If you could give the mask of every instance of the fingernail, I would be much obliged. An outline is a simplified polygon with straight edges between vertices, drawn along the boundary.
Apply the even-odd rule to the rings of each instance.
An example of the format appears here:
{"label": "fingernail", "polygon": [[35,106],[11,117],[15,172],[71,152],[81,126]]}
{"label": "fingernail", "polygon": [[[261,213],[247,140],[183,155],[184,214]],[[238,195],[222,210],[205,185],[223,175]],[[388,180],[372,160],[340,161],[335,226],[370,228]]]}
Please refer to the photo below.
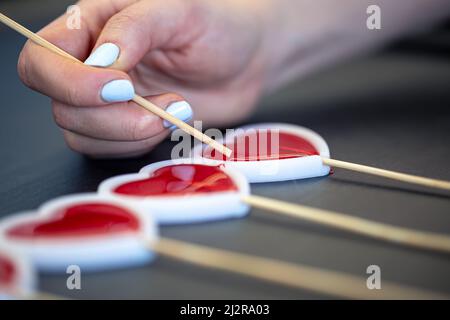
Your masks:
{"label": "fingernail", "polygon": [[119,47],[112,43],[105,43],[100,46],[88,57],[84,63],[87,65],[99,67],[107,67],[113,64],[117,59],[119,55],[120,51]]}
{"label": "fingernail", "polygon": [[[193,113],[191,106],[185,101],[179,101],[177,102],[171,103],[166,109],[166,111],[170,114],[183,121],[186,122],[192,119]],[[177,128],[173,124],[168,121],[164,120],[163,123],[164,127],[169,128],[173,130]]]}
{"label": "fingernail", "polygon": [[127,101],[131,100],[134,96],[135,92],[132,83],[128,80],[122,79],[124,80],[114,80],[104,85],[101,91],[101,98],[107,102],[114,102]]}

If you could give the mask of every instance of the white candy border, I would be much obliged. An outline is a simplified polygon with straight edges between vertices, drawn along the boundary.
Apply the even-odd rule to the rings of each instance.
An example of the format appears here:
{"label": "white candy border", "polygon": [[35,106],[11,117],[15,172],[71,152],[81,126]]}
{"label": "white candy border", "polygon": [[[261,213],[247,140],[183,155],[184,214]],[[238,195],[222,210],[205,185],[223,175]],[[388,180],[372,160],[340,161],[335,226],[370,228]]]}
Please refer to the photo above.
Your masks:
{"label": "white candy border", "polygon": [[[157,229],[151,215],[140,212],[138,208],[134,208],[122,202],[93,193],[63,196],[43,203],[36,212],[27,212],[6,217],[0,221],[0,243],[4,243],[11,250],[16,251],[30,258],[37,268],[45,272],[56,273],[65,273],[68,265],[78,265],[82,271],[95,271],[139,265],[149,262],[153,258],[153,254],[146,246],[146,242],[150,243],[157,240],[158,236]],[[53,214],[58,208],[77,203],[94,202],[108,203],[122,207],[137,215],[140,221],[141,229],[136,235],[127,233],[104,236],[95,236],[64,238],[56,240],[52,238],[42,238],[38,240],[20,239],[15,239],[6,235],[6,231],[14,225],[31,220],[45,220]]]}
{"label": "white candy border", "polygon": [[30,261],[24,256],[19,254],[8,247],[2,242],[0,245],[0,254],[4,256],[12,261],[16,269],[17,274],[17,278],[13,288],[0,288],[0,300],[20,298],[23,295],[28,295],[32,294],[35,290],[37,283],[37,275]]}
{"label": "white candy border", "polygon": [[[206,159],[209,161],[213,161],[224,164],[226,168],[231,168],[239,171],[244,174],[250,183],[259,183],[303,179],[328,175],[331,167],[323,165],[321,157],[330,158],[330,152],[327,144],[323,138],[315,132],[309,129],[295,125],[279,123],[263,123],[244,126],[239,128],[244,130],[251,129],[278,129],[304,138],[311,142],[319,152],[320,156],[309,156],[294,158],[265,161],[231,161],[213,160],[202,157],[203,145],[198,145],[192,149],[192,153],[195,159]],[[225,142],[234,140],[235,135],[227,136]]]}

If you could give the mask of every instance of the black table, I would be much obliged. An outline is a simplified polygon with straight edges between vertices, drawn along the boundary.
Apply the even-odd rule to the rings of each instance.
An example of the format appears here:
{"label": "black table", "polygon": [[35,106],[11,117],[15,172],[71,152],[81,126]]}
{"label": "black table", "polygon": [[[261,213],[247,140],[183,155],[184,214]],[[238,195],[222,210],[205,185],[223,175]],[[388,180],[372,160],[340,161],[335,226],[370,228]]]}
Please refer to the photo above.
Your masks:
{"label": "black table", "polygon": [[[267,99],[250,119],[248,123],[273,121],[294,123],[311,128],[321,134],[328,143],[334,158],[431,177],[450,180],[450,90],[450,60],[442,53],[448,52],[448,32],[441,31],[437,34],[426,35],[376,54],[347,62],[295,83],[276,95]],[[1,97],[0,138],[0,216],[35,208],[45,201],[66,194],[95,191],[98,184],[104,179],[118,174],[135,172],[145,164],[169,158],[172,144],[167,140],[145,158],[116,161],[94,161],[72,152],[65,145],[59,131],[53,122],[48,99],[25,88],[16,75],[16,61],[24,39],[11,31],[1,27],[0,92]],[[444,292],[450,294],[450,260],[448,255],[406,248],[255,210],[245,219],[186,226],[163,227],[160,232],[165,236],[231,250],[346,272],[365,278],[367,266],[374,264],[381,267],[382,279]],[[404,184],[336,169],[335,174],[329,177],[252,186],[252,193],[350,214],[400,226],[450,234],[450,199],[448,193]],[[327,298],[310,292],[290,289],[242,277],[180,264],[162,257],[146,267],[82,275],[82,291],[66,290],[66,275],[40,275],[40,289],[75,298],[202,298],[206,299]],[[35,30],[50,20],[55,13],[53,7],[41,19],[33,20],[20,10],[8,12]],[[54,8],[62,11],[65,4],[63,0]]]}

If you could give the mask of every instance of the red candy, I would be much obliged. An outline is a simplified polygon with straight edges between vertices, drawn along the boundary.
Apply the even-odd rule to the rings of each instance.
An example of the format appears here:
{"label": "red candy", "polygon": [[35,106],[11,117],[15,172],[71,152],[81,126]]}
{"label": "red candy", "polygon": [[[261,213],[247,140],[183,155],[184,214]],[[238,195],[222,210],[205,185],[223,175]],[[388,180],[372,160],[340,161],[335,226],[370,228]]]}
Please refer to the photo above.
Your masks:
{"label": "red candy", "polygon": [[98,203],[84,203],[67,208],[55,213],[52,217],[48,218],[44,221],[32,221],[19,224],[7,230],[7,235],[13,237],[27,238],[40,237],[77,237],[104,234],[107,233],[119,233],[139,230],[139,221],[133,214],[124,209],[114,205]]}
{"label": "red candy", "polygon": [[0,288],[5,287],[9,287],[13,286],[14,282],[15,282],[16,274],[17,273],[13,262],[6,256],[3,256],[0,252]]}
{"label": "red candy", "polygon": [[[204,152],[204,157],[217,160],[238,161],[262,161],[278,159],[284,159],[315,155],[319,154],[318,150],[307,140],[297,135],[284,132],[278,132],[278,139],[279,147],[274,149],[272,153],[272,138],[276,137],[276,133],[272,133],[271,130],[258,130],[246,134],[235,137],[233,142],[225,144],[233,151],[232,155],[228,158],[221,154],[216,153],[216,151],[208,147]],[[263,139],[267,142],[263,143]]]}
{"label": "red candy", "polygon": [[163,195],[167,196],[176,195],[183,195],[197,193],[205,193],[229,191],[238,191],[237,187],[231,178],[217,166],[209,166],[194,164],[182,164],[178,165],[172,165],[158,169],[147,179],[134,181],[120,185],[114,189],[115,193],[126,195],[147,196],[156,196]]}

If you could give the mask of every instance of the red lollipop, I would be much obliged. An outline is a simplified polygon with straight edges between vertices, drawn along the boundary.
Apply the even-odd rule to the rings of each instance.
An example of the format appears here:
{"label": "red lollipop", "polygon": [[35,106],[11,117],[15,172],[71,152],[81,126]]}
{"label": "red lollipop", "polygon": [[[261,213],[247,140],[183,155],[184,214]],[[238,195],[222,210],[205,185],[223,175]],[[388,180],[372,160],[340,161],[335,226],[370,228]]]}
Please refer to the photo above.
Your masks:
{"label": "red lollipop", "polygon": [[322,158],[329,158],[330,154],[327,144],[321,136],[309,129],[298,126],[276,123],[268,123],[245,126],[226,136],[224,142],[233,152],[229,158],[208,147],[197,146],[193,151],[194,157],[203,157],[210,160],[215,160],[227,167],[235,169],[244,174],[250,183],[270,182],[309,178],[327,175],[331,169],[323,163]]}
{"label": "red lollipop", "polygon": [[161,224],[175,224],[201,222],[231,218],[239,218],[247,214],[249,207],[241,199],[250,193],[249,185],[244,176],[235,170],[229,169],[216,165],[212,166],[204,165],[205,160],[193,161],[189,160],[163,161],[148,166],[139,173],[116,176],[102,182],[99,187],[99,193],[105,196],[115,198],[141,208],[147,212],[153,214],[157,222]]}
{"label": "red lollipop", "polygon": [[[311,290],[341,297],[359,298],[442,297],[438,294],[389,284],[385,282],[383,293],[365,290],[365,279],[345,274],[243,254],[208,247],[165,238],[156,238],[152,227],[148,225],[149,220],[136,209],[116,201],[93,195],[80,195],[56,199],[42,206],[38,214],[25,214],[3,220],[0,224],[2,243],[5,239],[13,251],[20,250],[43,270],[63,272],[68,264],[78,264],[84,272],[86,269],[99,271],[119,266],[130,266],[148,260],[149,255],[155,252],[170,258],[195,265],[239,274],[262,280],[293,287]],[[49,298],[48,295],[28,295],[27,290],[31,291],[30,271],[21,260],[7,252],[0,250],[0,276],[3,294],[25,297]],[[334,283],[333,287],[327,284]]]}
{"label": "red lollipop", "polygon": [[8,299],[28,296],[32,294],[34,290],[36,281],[36,276],[34,270],[27,259],[23,256],[2,245],[0,248],[0,299]]}
{"label": "red lollipop", "polygon": [[47,202],[39,208],[38,213],[25,213],[11,216],[3,220],[0,226],[0,240],[15,250],[29,256],[39,269],[51,272],[64,272],[69,265],[76,265],[85,270],[92,270],[113,268],[146,263],[152,258],[151,252],[144,247],[142,239],[146,239],[150,242],[157,238],[157,232],[150,215],[140,215],[138,210],[127,206],[112,199],[106,199],[96,194],[83,194],[63,197]]}
{"label": "red lollipop", "polygon": [[245,126],[226,136],[223,142],[234,151],[230,156],[225,157],[209,147],[198,146],[193,149],[194,157],[204,157],[208,159],[213,159],[226,166],[234,168],[242,172],[251,183],[279,181],[309,178],[327,175],[330,170],[330,166],[405,182],[435,188],[450,190],[450,182],[442,180],[428,178],[392,171],[330,158],[330,154],[327,144],[321,136],[309,129],[296,125],[277,123],[265,123]]}
{"label": "red lollipop", "polygon": [[153,214],[157,222],[162,224],[173,223],[187,223],[207,221],[242,216],[248,212],[248,207],[252,206],[280,214],[313,222],[335,228],[391,242],[438,251],[450,252],[450,236],[408,229],[359,218],[336,212],[304,206],[250,194],[249,184],[239,172],[229,167],[218,166],[216,161],[201,159],[180,159],[178,160],[157,162],[142,168],[140,173],[117,176],[108,179],[100,184],[99,191],[103,196],[126,202],[132,206],[138,207],[149,214]]}

